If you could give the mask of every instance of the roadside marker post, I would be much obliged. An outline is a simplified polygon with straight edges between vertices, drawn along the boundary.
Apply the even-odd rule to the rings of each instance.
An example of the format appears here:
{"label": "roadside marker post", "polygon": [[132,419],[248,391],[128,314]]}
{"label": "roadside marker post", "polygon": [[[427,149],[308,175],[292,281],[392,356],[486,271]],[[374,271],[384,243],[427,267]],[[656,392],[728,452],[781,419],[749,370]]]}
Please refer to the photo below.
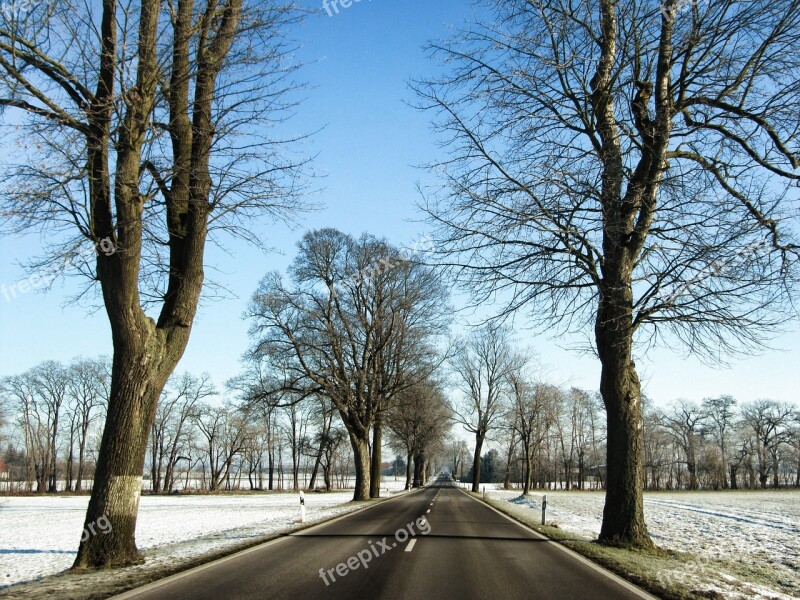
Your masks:
{"label": "roadside marker post", "polygon": [[546,495],[547,494],[543,495],[542,504],[542,513],[541,524],[544,525],[546,524],[546,515],[547,499]]}
{"label": "roadside marker post", "polygon": [[300,522],[303,523],[305,522],[305,500],[304,493],[301,489],[300,493]]}

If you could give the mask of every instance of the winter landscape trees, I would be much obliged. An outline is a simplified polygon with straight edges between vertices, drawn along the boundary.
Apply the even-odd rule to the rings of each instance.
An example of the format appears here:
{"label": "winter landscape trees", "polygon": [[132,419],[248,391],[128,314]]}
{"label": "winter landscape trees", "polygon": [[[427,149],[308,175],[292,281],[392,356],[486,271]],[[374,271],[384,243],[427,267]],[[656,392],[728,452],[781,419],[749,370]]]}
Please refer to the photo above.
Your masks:
{"label": "winter landscape trees", "polygon": [[213,230],[242,235],[241,217],[284,217],[297,209],[299,188],[294,181],[298,166],[280,157],[278,143],[265,137],[259,125],[283,119],[294,68],[287,55],[284,29],[298,18],[293,6],[232,0],[221,2],[104,1],[96,7],[66,0],[36,5],[18,21],[16,11],[4,11],[0,17],[0,107],[24,113],[20,146],[26,156],[9,171],[3,209],[14,230],[46,229],[67,234],[49,257],[68,264],[83,244],[110,244],[110,251],[74,265],[99,283],[112,331],[114,349],[107,417],[86,524],[105,516],[113,526],[112,533],[83,540],[75,567],[94,567],[132,564],[141,560],[134,537],[142,468],[159,395],[186,348],[204,281],[204,248]]}
{"label": "winter landscape trees", "polygon": [[[251,338],[242,373],[216,389],[206,374],[172,376],[187,346],[206,279],[206,244],[218,233],[251,240],[253,219],[290,220],[304,205],[304,160],[293,161],[280,141],[269,137],[295,107],[294,60],[286,31],[301,20],[297,6],[241,0],[103,0],[97,4],[58,0],[0,12],[0,108],[13,153],[2,174],[3,231],[43,233],[46,255],[29,260],[33,274],[77,270],[102,302],[112,333],[113,357],[43,362],[0,382],[0,433],[5,444],[0,481],[10,492],[92,492],[85,523],[108,519],[110,534],[82,539],[76,569],[123,566],[142,561],[134,537],[140,492],[335,489],[353,484],[354,501],[380,497],[386,446],[406,461],[406,488],[424,485],[436,463],[479,490],[488,481],[522,489],[604,489],[607,494],[600,540],[612,546],[652,548],[643,513],[643,490],[800,487],[800,413],[794,399],[646,398],[635,360],[657,345],[674,346],[717,366],[729,355],[760,349],[796,313],[798,184],[800,180],[800,3],[796,0],[662,0],[485,0],[478,22],[430,51],[446,65],[437,79],[414,84],[423,108],[433,111],[447,150],[433,170],[442,186],[423,187],[422,209],[435,236],[425,256],[415,255],[378,236],[321,228],[306,232],[286,273],[269,272],[253,293],[247,312]],[[602,367],[596,392],[547,379],[529,350],[516,343],[523,324],[542,332],[583,336]],[[452,328],[449,288],[454,282],[466,293],[481,325]]]}
{"label": "winter landscape trees", "polygon": [[[401,392],[430,377],[440,361],[435,341],[446,332],[448,307],[444,288],[432,270],[402,256],[400,250],[367,234],[357,240],[332,228],[308,233],[299,244],[299,253],[289,272],[291,284],[287,286],[278,274],[270,274],[263,279],[250,305],[249,315],[253,322],[251,333],[254,339],[252,360],[266,364],[271,373],[262,394],[268,402],[294,402],[311,395],[321,395],[329,399],[336,408],[347,431],[355,460],[356,476],[355,500],[367,499],[378,490],[369,483],[376,475],[371,460],[380,465],[382,420]],[[374,451],[370,453],[371,434]]]}
{"label": "winter landscape trees", "polygon": [[448,75],[416,86],[422,106],[433,111],[452,152],[440,163],[444,187],[427,195],[422,207],[430,217],[440,261],[457,277],[477,305],[497,295],[506,302],[500,316],[522,309],[540,327],[591,333],[602,368],[600,388],[607,416],[607,494],[601,540],[614,545],[651,547],[642,508],[643,451],[641,386],[633,358],[634,349],[661,342],[716,360],[720,353],[757,346],[791,314],[789,298],[795,280],[798,249],[790,220],[796,202],[799,82],[800,8],[795,1],[776,2],[716,0],[686,4],[679,2],[522,0],[489,3],[489,17],[430,51],[447,65]]}

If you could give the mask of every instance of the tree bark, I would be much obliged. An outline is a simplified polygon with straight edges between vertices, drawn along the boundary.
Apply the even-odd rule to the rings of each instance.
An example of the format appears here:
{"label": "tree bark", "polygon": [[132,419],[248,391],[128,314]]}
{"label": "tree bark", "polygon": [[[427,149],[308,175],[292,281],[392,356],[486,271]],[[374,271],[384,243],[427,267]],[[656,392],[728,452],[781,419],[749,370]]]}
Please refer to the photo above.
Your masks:
{"label": "tree bark", "polygon": [[414,454],[414,470],[413,487],[416,488],[422,487],[425,483],[425,456],[422,452]]}
{"label": "tree bark", "polygon": [[112,526],[110,532],[91,536],[81,542],[73,568],[78,569],[85,568],[139,564],[144,560],[135,545],[135,530],[142,484],[142,470],[150,427],[161,392],[172,370],[173,364],[166,370],[150,363],[151,345],[146,343],[138,352],[133,349],[143,341],[137,339],[124,353],[115,348],[111,390],[106,426],[103,434],[93,489],[85,522],[86,529],[104,516]]}
{"label": "tree bark", "polygon": [[350,432],[349,435],[353,451],[355,472],[355,487],[353,501],[359,501],[368,500],[370,497],[370,456],[368,439],[360,438]]}
{"label": "tree bark", "polygon": [[380,498],[381,473],[382,455],[382,424],[380,416],[378,416],[373,427],[373,437],[371,461],[370,480],[370,498]]}
{"label": "tree bark", "polygon": [[530,492],[532,477],[532,463],[530,450],[526,442],[525,447],[525,472],[524,479],[523,496],[528,494]]}
{"label": "tree bark", "polygon": [[611,545],[647,548],[653,546],[644,519],[642,486],[643,436],[640,383],[632,357],[632,293],[630,285],[607,286],[607,293],[601,296],[596,328],[597,347],[602,366],[600,391],[606,408],[608,422],[607,443],[607,489],[600,540]]}
{"label": "tree bark", "polygon": [[476,433],[476,445],[473,458],[473,478],[471,490],[473,492],[478,492],[480,483],[481,459],[481,453],[484,436],[480,433]]}

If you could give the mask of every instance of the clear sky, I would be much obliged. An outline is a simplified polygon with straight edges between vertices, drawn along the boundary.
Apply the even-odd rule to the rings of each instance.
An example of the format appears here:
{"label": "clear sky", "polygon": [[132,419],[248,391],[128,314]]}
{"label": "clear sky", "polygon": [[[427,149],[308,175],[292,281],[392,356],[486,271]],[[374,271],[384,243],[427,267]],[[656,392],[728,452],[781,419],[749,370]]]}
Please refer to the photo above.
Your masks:
{"label": "clear sky", "polygon": [[[468,0],[355,0],[351,6],[330,17],[324,11],[310,18],[295,35],[302,44],[299,57],[310,64],[299,74],[311,87],[291,126],[296,132],[322,130],[305,144],[307,154],[317,156],[313,168],[324,177],[316,182],[321,191],[316,200],[326,208],[307,216],[296,231],[283,226],[257,228],[254,233],[279,252],[267,255],[242,242],[228,243],[226,253],[209,248],[206,276],[223,284],[238,297],[202,304],[180,371],[209,372],[219,387],[240,369],[239,358],[248,345],[247,323],[240,318],[260,278],[269,270],[283,270],[294,255],[296,242],[307,228],[331,226],[356,235],[366,231],[405,245],[425,234],[414,206],[417,182],[432,181],[432,175],[415,166],[435,158],[439,150],[429,124],[429,116],[408,106],[414,99],[407,85],[409,79],[432,73],[436,67],[425,58],[422,48],[427,40],[445,37],[473,12]],[[46,359],[68,360],[77,355],[111,354],[110,330],[103,311],[90,312],[85,306],[65,305],[76,282],[60,281],[47,293],[29,292],[9,301],[0,293],[0,376],[18,373]],[[647,394],[659,404],[678,398],[697,399],[729,392],[743,402],[763,397],[797,402],[800,385],[800,326],[789,323],[786,334],[772,342],[781,351],[768,351],[734,363],[730,369],[712,369],[663,349],[636,359]],[[524,329],[524,319],[519,319],[518,341],[536,352],[553,381],[596,390],[600,380],[597,359],[567,350],[579,340],[546,338]],[[37,253],[41,241],[37,234],[21,238],[0,238],[0,284],[11,285],[25,276],[17,262]],[[300,5],[322,9],[322,1],[303,0]]]}

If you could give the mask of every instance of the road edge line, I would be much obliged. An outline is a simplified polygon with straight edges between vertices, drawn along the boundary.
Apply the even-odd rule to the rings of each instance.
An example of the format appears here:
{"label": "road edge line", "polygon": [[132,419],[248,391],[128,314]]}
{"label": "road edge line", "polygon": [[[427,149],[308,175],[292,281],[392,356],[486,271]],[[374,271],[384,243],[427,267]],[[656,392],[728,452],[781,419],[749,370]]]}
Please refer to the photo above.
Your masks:
{"label": "road edge line", "polygon": [[651,594],[610,570],[582,555],[539,532],[534,529],[527,524],[511,515],[505,513],[479,498],[476,497],[455,485],[455,487],[468,497],[482,504],[488,508],[541,539],[548,542],[563,552],[596,571],[602,574],[631,592],[635,593],[645,600],[660,600],[658,597]]}

